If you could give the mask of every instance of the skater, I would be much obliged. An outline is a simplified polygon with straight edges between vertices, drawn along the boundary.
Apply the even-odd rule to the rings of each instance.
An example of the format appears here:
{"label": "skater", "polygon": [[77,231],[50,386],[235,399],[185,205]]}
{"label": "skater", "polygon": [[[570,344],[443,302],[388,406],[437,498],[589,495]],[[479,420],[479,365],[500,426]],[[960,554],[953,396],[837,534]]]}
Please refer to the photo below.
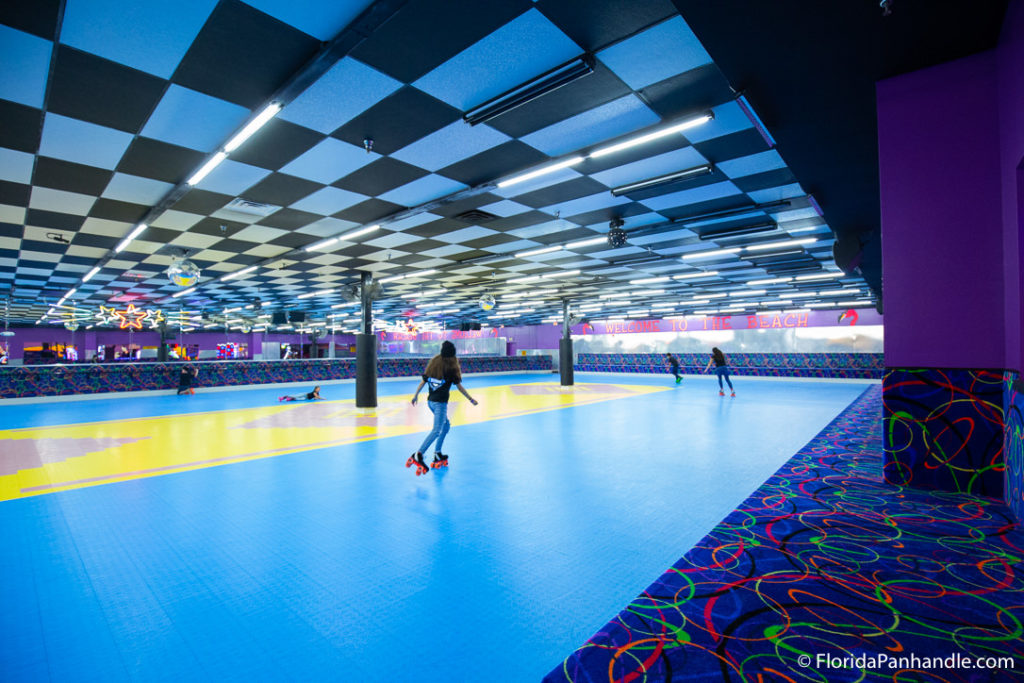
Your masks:
{"label": "skater", "polygon": [[670,353],[666,353],[666,357],[668,361],[671,365],[671,371],[675,377],[676,384],[680,384],[682,380],[682,377],[679,372],[679,361],[674,355]]}
{"label": "skater", "polygon": [[179,377],[179,386],[177,391],[177,395],[187,394],[194,395],[195,392],[192,386],[194,380],[198,374],[198,369],[190,365],[182,366]]}
{"label": "skater", "polygon": [[279,397],[279,402],[283,401],[286,402],[304,400],[308,401],[313,400],[323,400],[320,394],[320,386],[316,386],[314,390],[305,394],[295,395],[287,395]]}
{"label": "skater", "polygon": [[436,441],[434,457],[431,468],[447,467],[449,457],[441,452],[443,441],[450,428],[447,411],[450,389],[453,384],[475,407],[479,403],[469,395],[462,385],[461,369],[457,358],[454,343],[445,340],[441,346],[440,354],[432,358],[427,365],[421,380],[411,400],[412,405],[416,405],[420,391],[426,384],[428,388],[428,405],[434,417],[433,426],[420,447],[406,462],[406,468],[416,464],[416,476],[429,472],[422,454]]}
{"label": "skater", "polygon": [[724,397],[723,382],[722,384],[723,376],[730,389],[732,398],[736,396],[735,391],[729,377],[729,371],[726,358],[720,349],[715,346],[712,350],[712,356],[703,372],[707,372],[711,367],[713,363],[716,367],[716,372],[720,389],[719,395]]}

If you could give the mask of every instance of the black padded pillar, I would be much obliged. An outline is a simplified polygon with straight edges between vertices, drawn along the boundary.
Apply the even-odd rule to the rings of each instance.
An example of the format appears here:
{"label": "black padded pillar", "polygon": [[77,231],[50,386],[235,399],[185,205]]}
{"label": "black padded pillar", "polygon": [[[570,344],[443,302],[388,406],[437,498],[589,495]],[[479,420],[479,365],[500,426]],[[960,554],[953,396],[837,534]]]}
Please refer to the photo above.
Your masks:
{"label": "black padded pillar", "polygon": [[377,360],[376,345],[376,337],[372,334],[357,334],[356,339],[356,406],[363,408],[377,407],[377,388],[376,384],[377,374],[376,364]]}
{"label": "black padded pillar", "polygon": [[573,353],[573,344],[571,336],[571,330],[569,308],[569,299],[563,299],[563,336],[559,341],[559,362],[560,380],[561,386],[572,386],[574,382]]}

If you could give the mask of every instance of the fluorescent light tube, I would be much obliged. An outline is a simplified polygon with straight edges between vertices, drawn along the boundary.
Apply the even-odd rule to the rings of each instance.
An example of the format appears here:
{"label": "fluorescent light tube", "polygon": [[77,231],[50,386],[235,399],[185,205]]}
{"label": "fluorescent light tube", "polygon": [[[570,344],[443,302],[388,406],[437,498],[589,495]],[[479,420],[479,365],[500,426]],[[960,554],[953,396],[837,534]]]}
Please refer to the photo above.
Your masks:
{"label": "fluorescent light tube", "polygon": [[577,270],[560,271],[543,275],[542,277],[546,279],[551,278],[568,277],[580,274],[580,270],[576,269]]}
{"label": "fluorescent light tube", "polygon": [[115,247],[115,253],[120,253],[149,226],[143,223],[138,225],[124,240]]}
{"label": "fluorescent light tube", "polygon": [[795,279],[798,281],[803,281],[825,279],[837,279],[844,276],[845,274],[841,272],[833,272],[829,273],[822,273],[818,274],[797,276]]}
{"label": "fluorescent light tube", "polygon": [[273,102],[268,105],[237,134],[224,146],[224,151],[230,153],[236,149],[250,137],[261,128],[281,110],[281,104]]}
{"label": "fluorescent light tube", "polygon": [[227,158],[226,152],[218,152],[212,157],[190,178],[185,182],[191,186],[195,186],[200,182],[218,165]]}
{"label": "fluorescent light tube", "polygon": [[193,287],[186,290],[176,293],[172,295],[172,298],[176,298],[193,292],[196,290],[196,287]]}
{"label": "fluorescent light tube", "polygon": [[759,290],[736,291],[728,293],[728,296],[732,297],[755,296],[760,296],[765,294],[767,290],[761,289]]}
{"label": "fluorescent light tube", "polygon": [[788,282],[793,278],[787,277],[779,277],[781,278],[776,278],[757,280],[752,280],[745,283],[748,285],[757,285],[778,284]]}
{"label": "fluorescent light tube", "polygon": [[701,252],[686,254],[681,257],[682,260],[686,260],[702,258],[708,258],[733,254],[740,252],[742,248],[728,248],[730,249],[725,249]]}
{"label": "fluorescent light tube", "polygon": [[533,281],[541,279],[539,275],[530,276],[519,278],[511,279],[506,282],[518,284],[519,283],[524,283]]}
{"label": "fluorescent light tube", "polygon": [[677,280],[681,280],[701,278],[705,277],[714,276],[718,275],[718,271],[706,271],[704,272],[687,274],[683,275],[678,275],[672,276],[672,279]]}
{"label": "fluorescent light tube", "polygon": [[592,55],[585,54],[558,66],[470,109],[464,114],[463,119],[472,126],[490,120],[587,75],[594,71],[594,59]]}
{"label": "fluorescent light tube", "polygon": [[647,143],[667,136],[705,123],[713,119],[713,115],[709,112],[704,114],[631,139],[596,150],[588,155],[592,158],[597,158],[623,150]]}
{"label": "fluorescent light tube", "polygon": [[309,252],[314,251],[321,250],[338,242],[339,238],[335,237],[315,243],[309,246],[305,247],[304,251]]}
{"label": "fluorescent light tube", "polygon": [[497,187],[507,187],[516,184],[560,170],[579,163],[584,160],[584,156],[577,156],[543,167],[539,169],[516,176],[498,183]]}
{"label": "fluorescent light tube", "polygon": [[642,190],[680,182],[710,174],[714,171],[710,165],[701,166],[671,173],[624,185],[611,189],[612,196],[619,196]]}
{"label": "fluorescent light tube", "polygon": [[342,241],[349,241],[380,229],[380,225],[373,225],[365,228],[358,229],[340,236],[337,238]]}
{"label": "fluorescent light tube", "polygon": [[89,281],[93,277],[100,271],[100,267],[98,265],[88,272],[83,278],[82,282],[85,283]]}
{"label": "fluorescent light tube", "polygon": [[227,281],[254,271],[259,267],[254,265],[235,272],[231,273],[220,278],[221,281]]}
{"label": "fluorescent light tube", "polygon": [[635,285],[645,284],[649,284],[668,281],[671,279],[668,275],[659,277],[644,278],[630,281],[630,284]]}
{"label": "fluorescent light tube", "polygon": [[803,245],[816,242],[817,238],[804,238],[802,239],[790,240],[747,246],[746,251],[757,251]]}
{"label": "fluorescent light tube", "polygon": [[563,249],[562,245],[546,247],[513,254],[515,258],[522,258],[555,252]]}
{"label": "fluorescent light tube", "polygon": [[601,244],[607,244],[607,237],[603,236],[574,242],[565,245],[564,249],[574,249]]}
{"label": "fluorescent light tube", "polygon": [[402,275],[398,275],[380,279],[377,281],[383,284],[383,283],[387,283],[396,281],[401,280],[408,276],[404,274]]}

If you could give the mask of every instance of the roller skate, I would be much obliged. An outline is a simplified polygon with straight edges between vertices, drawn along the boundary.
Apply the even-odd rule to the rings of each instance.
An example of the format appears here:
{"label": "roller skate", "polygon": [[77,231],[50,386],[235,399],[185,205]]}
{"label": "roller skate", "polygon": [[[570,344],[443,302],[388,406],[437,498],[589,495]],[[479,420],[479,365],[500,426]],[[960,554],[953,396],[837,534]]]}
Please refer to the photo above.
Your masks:
{"label": "roller skate", "polygon": [[719,392],[719,396],[723,396],[724,398],[725,394],[724,391],[720,390]]}
{"label": "roller skate", "polygon": [[415,464],[416,466],[416,474],[417,476],[428,473],[429,469],[423,459],[422,453],[417,452],[408,458],[406,464],[407,468]]}
{"label": "roller skate", "polygon": [[448,466],[448,455],[438,452],[437,451],[431,464],[431,468],[437,469],[442,467],[447,468]]}
{"label": "roller skate", "polygon": [[731,397],[735,398],[736,396],[735,390],[731,392]]}

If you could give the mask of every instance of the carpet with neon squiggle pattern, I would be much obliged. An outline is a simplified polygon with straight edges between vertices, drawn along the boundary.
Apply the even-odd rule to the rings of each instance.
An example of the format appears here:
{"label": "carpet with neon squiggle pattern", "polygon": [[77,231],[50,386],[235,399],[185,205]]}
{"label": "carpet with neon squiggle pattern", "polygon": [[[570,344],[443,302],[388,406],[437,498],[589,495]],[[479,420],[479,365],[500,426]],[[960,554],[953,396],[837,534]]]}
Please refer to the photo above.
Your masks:
{"label": "carpet with neon squiggle pattern", "polygon": [[690,551],[546,677],[545,682],[760,681],[967,681],[1024,680],[1024,532],[1001,501],[967,494],[901,488],[882,481],[881,388],[874,385]]}

